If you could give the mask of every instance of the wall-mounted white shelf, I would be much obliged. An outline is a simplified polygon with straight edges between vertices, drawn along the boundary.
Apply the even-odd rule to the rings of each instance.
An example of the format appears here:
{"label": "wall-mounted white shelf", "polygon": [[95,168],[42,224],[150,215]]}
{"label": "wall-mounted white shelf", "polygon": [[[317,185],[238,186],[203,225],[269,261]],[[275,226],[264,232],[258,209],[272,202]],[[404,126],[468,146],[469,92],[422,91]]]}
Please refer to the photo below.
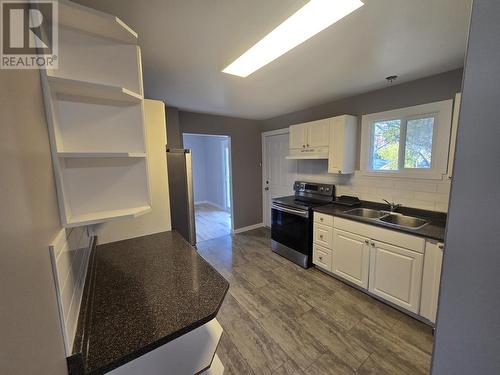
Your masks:
{"label": "wall-mounted white shelf", "polygon": [[84,81],[71,79],[48,75],[47,77],[52,91],[58,95],[94,98],[95,99],[101,99],[133,104],[139,104],[142,100],[142,96],[132,91],[122,87],[108,85]]}
{"label": "wall-mounted white shelf", "polygon": [[118,17],[85,7],[67,0],[59,0],[59,24],[68,27],[88,33],[115,40],[120,43],[137,44],[138,38],[138,34],[122,21]]}
{"label": "wall-mounted white shelf", "polygon": [[113,220],[134,218],[151,210],[151,193],[148,173],[148,156],[146,150],[144,118],[143,88],[140,51],[137,45],[137,34],[116,17],[64,0],[59,0],[59,21],[61,26],[59,37],[59,69],[51,71],[41,70],[44,97],[61,219],[63,227],[73,227],[95,224]]}
{"label": "wall-mounted white shelf", "polygon": [[82,151],[84,152],[57,152],[57,156],[63,158],[146,158],[146,153],[134,152],[88,152]]}
{"label": "wall-mounted white shelf", "polygon": [[72,227],[86,225],[91,225],[99,223],[106,221],[112,221],[126,219],[132,219],[147,213],[151,211],[151,206],[142,206],[133,208],[121,209],[106,211],[84,214],[76,215],[69,218],[66,227]]}

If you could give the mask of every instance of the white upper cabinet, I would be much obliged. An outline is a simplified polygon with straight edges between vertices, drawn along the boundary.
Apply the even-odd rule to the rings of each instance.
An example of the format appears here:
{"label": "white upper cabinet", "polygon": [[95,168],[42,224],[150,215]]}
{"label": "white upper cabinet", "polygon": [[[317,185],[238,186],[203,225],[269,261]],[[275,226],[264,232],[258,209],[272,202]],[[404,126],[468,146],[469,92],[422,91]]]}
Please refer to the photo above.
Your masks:
{"label": "white upper cabinet", "polygon": [[447,172],[447,176],[450,180],[452,178],[454,161],[456,140],[458,127],[459,117],[461,98],[461,93],[456,93],[453,108],[453,113],[451,130],[449,151]]}
{"label": "white upper cabinet", "polygon": [[289,148],[292,149],[301,149],[306,147],[307,139],[307,127],[303,125],[297,124],[298,125],[293,125],[289,127]]}
{"label": "white upper cabinet", "polygon": [[307,124],[307,138],[306,147],[310,148],[325,147],[329,147],[329,139],[330,127],[328,119],[323,119]]}
{"label": "white upper cabinet", "polygon": [[289,159],[328,159],[329,136],[330,130],[329,119],[324,119],[303,124],[292,125],[289,129],[289,146],[290,152]]}
{"label": "white upper cabinet", "polygon": [[348,115],[342,115],[330,119],[330,135],[329,146],[328,169],[328,173],[345,174],[354,174],[356,158],[356,147],[358,123],[357,117]]}
{"label": "white upper cabinet", "polygon": [[63,227],[82,226],[120,219],[137,217],[151,210],[151,196],[148,171],[148,157],[145,140],[143,90],[140,49],[137,45],[137,34],[116,17],[66,1],[60,1],[59,58],[59,68],[55,70],[40,70],[43,87],[45,104],[61,219]]}

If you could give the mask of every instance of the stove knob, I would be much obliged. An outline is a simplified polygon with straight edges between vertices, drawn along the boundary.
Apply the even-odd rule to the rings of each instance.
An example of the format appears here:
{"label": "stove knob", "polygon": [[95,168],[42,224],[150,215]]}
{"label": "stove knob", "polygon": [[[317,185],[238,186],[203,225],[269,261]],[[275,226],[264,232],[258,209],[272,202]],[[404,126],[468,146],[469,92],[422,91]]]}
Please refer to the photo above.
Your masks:
{"label": "stove knob", "polygon": [[331,188],[327,187],[326,189],[327,193],[330,189]]}
{"label": "stove knob", "polygon": [[320,191],[324,191],[324,187],[320,187]]}

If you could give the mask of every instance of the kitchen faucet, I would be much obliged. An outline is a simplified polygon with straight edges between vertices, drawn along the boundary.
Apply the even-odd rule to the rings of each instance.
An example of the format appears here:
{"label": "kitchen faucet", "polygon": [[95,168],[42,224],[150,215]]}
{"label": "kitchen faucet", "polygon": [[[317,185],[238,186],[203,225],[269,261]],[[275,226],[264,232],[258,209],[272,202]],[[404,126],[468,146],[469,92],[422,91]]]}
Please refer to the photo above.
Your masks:
{"label": "kitchen faucet", "polygon": [[402,206],[402,204],[398,204],[394,202],[389,202],[388,200],[384,199],[382,200],[388,204],[390,208],[390,212],[395,212],[398,208]]}

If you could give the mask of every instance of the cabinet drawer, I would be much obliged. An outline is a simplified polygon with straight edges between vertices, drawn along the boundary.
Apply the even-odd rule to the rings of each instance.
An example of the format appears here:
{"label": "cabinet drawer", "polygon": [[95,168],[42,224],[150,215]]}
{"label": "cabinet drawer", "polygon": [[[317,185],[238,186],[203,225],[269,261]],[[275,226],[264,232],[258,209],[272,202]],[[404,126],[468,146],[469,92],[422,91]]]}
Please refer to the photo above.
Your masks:
{"label": "cabinet drawer", "polygon": [[316,244],[313,244],[313,264],[314,264],[320,267],[329,271],[331,271],[332,265],[332,250],[328,249],[325,248]]}
{"label": "cabinet drawer", "polygon": [[333,226],[333,216],[317,212],[314,212],[314,222],[322,224],[328,226]]}
{"label": "cabinet drawer", "polygon": [[332,249],[333,241],[333,228],[319,223],[314,223],[313,238],[313,243],[327,248],[328,249]]}

